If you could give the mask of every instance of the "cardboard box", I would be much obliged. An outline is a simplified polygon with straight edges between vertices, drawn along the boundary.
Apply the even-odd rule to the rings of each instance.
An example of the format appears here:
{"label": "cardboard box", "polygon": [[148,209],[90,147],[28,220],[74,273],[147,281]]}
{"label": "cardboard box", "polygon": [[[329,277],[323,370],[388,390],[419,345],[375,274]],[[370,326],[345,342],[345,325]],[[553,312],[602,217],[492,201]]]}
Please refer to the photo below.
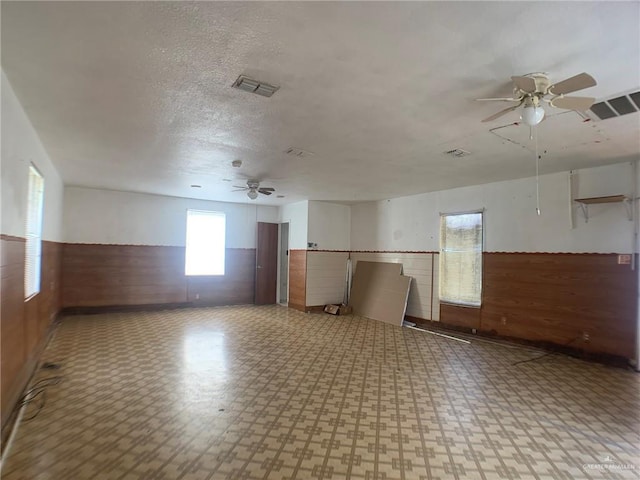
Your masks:
{"label": "cardboard box", "polygon": [[338,305],[330,304],[324,306],[324,312],[334,315],[346,315],[352,313],[352,307],[347,305]]}
{"label": "cardboard box", "polygon": [[339,305],[334,305],[328,304],[330,305],[325,305],[324,310],[325,313],[328,313],[334,315],[339,315],[339,311],[340,307]]}

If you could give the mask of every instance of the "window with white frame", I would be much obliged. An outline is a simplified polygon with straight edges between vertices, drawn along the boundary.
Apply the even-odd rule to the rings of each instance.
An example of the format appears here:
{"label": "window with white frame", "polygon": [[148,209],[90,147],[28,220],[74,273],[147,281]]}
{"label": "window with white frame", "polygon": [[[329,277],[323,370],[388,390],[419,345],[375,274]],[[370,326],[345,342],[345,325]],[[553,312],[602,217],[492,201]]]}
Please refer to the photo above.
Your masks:
{"label": "window with white frame", "polygon": [[44,180],[42,176],[34,166],[30,164],[29,171],[26,227],[25,274],[25,298],[28,298],[40,292],[41,275],[42,227]]}
{"label": "window with white frame", "polygon": [[196,210],[187,209],[186,244],[185,272],[186,276],[218,275],[224,275],[225,271],[225,225],[226,221],[225,214],[221,212]]}
{"label": "window with white frame", "polygon": [[483,215],[480,211],[471,213],[451,214],[441,214],[440,228],[439,283],[439,297],[442,302],[474,307],[481,306],[483,226]]}

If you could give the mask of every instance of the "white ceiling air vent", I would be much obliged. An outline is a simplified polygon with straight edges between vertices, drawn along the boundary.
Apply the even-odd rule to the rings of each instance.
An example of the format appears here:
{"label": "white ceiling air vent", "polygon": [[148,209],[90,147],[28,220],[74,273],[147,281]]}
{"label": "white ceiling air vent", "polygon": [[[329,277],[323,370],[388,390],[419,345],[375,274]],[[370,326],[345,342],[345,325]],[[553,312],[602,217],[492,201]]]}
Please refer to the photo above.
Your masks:
{"label": "white ceiling air vent", "polygon": [[249,78],[241,74],[237,79],[232,86],[235,88],[260,95],[266,97],[271,97],[280,87],[275,86]]}
{"label": "white ceiling air vent", "polygon": [[462,149],[457,148],[455,149],[444,152],[445,154],[455,158],[459,158],[464,157],[470,155],[470,152],[466,151]]}
{"label": "white ceiling air vent", "polygon": [[636,91],[628,94],[620,95],[595,103],[587,112],[588,116],[593,120],[604,120],[625,115],[630,113],[634,113],[640,111],[640,91]]}
{"label": "white ceiling air vent", "polygon": [[299,148],[291,147],[284,152],[288,155],[300,158],[304,158],[313,155],[313,153]]}

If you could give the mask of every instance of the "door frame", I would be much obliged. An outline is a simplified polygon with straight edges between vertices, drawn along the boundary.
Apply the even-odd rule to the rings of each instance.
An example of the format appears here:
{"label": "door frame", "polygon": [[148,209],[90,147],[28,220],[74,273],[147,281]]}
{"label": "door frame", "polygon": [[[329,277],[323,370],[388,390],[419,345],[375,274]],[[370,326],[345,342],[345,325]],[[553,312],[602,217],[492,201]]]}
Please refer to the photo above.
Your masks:
{"label": "door frame", "polygon": [[277,260],[278,264],[277,275],[277,289],[276,293],[277,297],[277,304],[285,306],[288,306],[289,296],[289,255],[287,255],[286,267],[287,269],[287,284],[286,301],[284,302],[281,301],[282,296],[281,293],[281,281],[282,261],[281,257],[282,245],[282,227],[284,224],[288,224],[287,235],[287,251],[290,251],[290,222],[279,222],[278,233],[278,256]]}

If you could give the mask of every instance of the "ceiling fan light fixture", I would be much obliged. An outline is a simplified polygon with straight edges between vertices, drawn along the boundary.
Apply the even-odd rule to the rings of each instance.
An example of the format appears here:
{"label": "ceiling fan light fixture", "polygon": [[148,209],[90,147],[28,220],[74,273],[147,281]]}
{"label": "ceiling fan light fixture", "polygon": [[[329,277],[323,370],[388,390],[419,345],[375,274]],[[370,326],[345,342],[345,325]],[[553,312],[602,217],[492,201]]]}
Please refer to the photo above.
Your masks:
{"label": "ceiling fan light fixture", "polygon": [[526,125],[530,126],[534,126],[539,124],[543,119],[545,115],[544,109],[540,106],[535,106],[531,105],[524,108],[521,115],[521,119]]}
{"label": "ceiling fan light fixture", "polygon": [[247,196],[252,200],[254,200],[258,197],[258,193],[256,190],[252,189],[247,192]]}

